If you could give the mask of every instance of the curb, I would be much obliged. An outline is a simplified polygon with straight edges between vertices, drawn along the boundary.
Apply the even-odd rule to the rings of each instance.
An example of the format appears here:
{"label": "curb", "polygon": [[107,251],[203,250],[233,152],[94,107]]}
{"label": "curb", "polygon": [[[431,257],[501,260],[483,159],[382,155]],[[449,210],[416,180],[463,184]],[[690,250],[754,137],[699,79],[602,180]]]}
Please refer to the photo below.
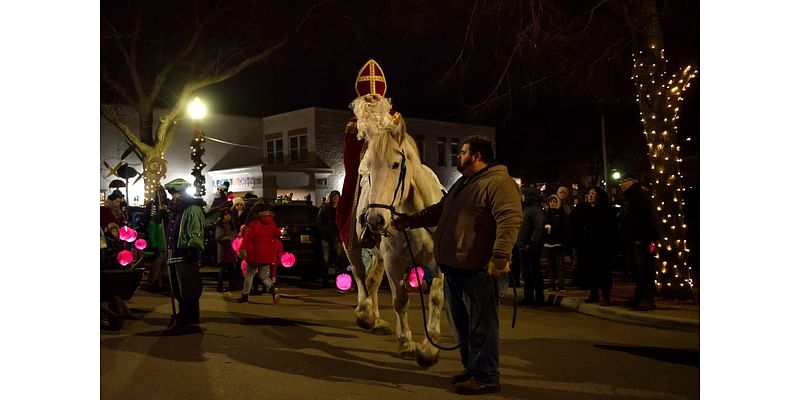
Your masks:
{"label": "curb", "polygon": [[700,322],[695,320],[671,317],[657,316],[645,312],[629,310],[618,307],[610,306],[600,306],[593,304],[586,303],[580,300],[562,295],[549,294],[546,301],[550,304],[562,307],[573,309],[580,313],[614,321],[648,326],[665,329],[688,331],[700,331]]}

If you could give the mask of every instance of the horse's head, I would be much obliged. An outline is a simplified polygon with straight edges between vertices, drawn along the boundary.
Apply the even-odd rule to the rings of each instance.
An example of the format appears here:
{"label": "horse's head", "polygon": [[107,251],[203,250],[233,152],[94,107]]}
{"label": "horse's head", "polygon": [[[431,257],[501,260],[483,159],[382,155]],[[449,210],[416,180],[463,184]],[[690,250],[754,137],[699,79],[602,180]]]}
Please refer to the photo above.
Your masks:
{"label": "horse's head", "polygon": [[413,169],[409,167],[410,163],[419,163],[419,158],[414,140],[406,133],[404,120],[397,114],[397,121],[379,134],[369,136],[368,140],[367,149],[360,167],[360,172],[368,177],[369,185],[365,186],[366,191],[361,194],[367,197],[367,207],[365,219],[370,230],[374,232],[385,232],[393,216],[405,202],[410,193]]}

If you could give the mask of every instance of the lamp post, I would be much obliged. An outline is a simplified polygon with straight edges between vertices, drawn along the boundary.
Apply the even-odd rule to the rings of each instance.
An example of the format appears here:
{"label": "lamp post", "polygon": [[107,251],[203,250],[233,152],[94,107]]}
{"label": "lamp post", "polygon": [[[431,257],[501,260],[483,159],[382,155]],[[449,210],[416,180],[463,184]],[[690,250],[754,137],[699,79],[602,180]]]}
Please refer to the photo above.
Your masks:
{"label": "lamp post", "polygon": [[206,193],[205,186],[205,179],[202,173],[202,169],[207,165],[202,160],[202,156],[205,151],[203,144],[205,141],[202,128],[200,122],[206,113],[206,107],[198,97],[195,97],[188,107],[188,112],[190,117],[194,122],[193,139],[191,145],[191,158],[194,162],[194,166],[191,175],[195,177],[193,185],[195,189],[194,197],[204,197]]}

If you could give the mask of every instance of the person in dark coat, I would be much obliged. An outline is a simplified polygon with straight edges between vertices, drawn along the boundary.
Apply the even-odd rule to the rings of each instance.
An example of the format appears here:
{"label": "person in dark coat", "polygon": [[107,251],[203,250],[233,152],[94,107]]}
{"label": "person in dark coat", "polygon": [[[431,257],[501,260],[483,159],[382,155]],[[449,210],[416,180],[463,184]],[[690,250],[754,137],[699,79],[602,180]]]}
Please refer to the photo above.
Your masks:
{"label": "person in dark coat", "polygon": [[[613,255],[617,247],[616,215],[614,209],[610,206],[607,193],[599,187],[591,187],[587,194],[587,202],[588,206],[572,213],[570,218],[573,229],[574,244],[577,249],[581,262],[581,268],[584,275],[586,285],[590,290],[589,298],[585,299],[587,303],[599,303],[605,306],[610,305],[610,294],[612,279],[612,267]],[[602,291],[602,301],[598,295],[598,291]]]}
{"label": "person in dark coat", "polygon": [[228,290],[232,290],[236,279],[234,274],[239,272],[234,270],[236,259],[234,250],[231,243],[238,233],[238,230],[234,228],[232,220],[232,212],[228,209],[222,209],[220,217],[215,226],[215,240],[217,248],[217,262],[219,268],[216,292],[225,292],[223,283],[226,277],[229,283]]}
{"label": "person in dark coat", "polygon": [[550,195],[547,199],[547,207],[544,214],[544,251],[546,256],[549,269],[549,288],[554,291],[557,289],[562,292],[565,290],[564,283],[564,256],[567,255],[567,243],[569,236],[569,223],[568,218],[560,204],[560,199],[555,195]]}
{"label": "person in dark coat", "polygon": [[525,283],[523,290],[524,295],[523,300],[518,304],[525,305],[532,305],[536,307],[544,305],[544,287],[543,278],[540,267],[540,263],[543,247],[544,221],[544,211],[539,201],[539,194],[535,187],[523,187],[521,191],[523,198],[523,218],[518,237],[517,244],[521,272]]}
{"label": "person in dark coat", "polygon": [[341,245],[341,241],[339,238],[339,231],[336,222],[336,211],[341,195],[339,191],[334,190],[329,193],[327,202],[320,207],[316,221],[321,233],[322,241],[327,245],[327,250],[325,257],[327,265],[336,264],[339,255],[343,253],[343,247],[340,251]]}
{"label": "person in dark coat", "polygon": [[659,234],[650,194],[635,180],[631,178],[625,178],[621,184],[624,200],[618,217],[624,245],[629,247],[633,255],[636,273],[636,286],[635,297],[628,303],[633,309],[643,311],[655,309],[655,270],[656,266],[654,258],[650,251],[650,243],[658,240]]}

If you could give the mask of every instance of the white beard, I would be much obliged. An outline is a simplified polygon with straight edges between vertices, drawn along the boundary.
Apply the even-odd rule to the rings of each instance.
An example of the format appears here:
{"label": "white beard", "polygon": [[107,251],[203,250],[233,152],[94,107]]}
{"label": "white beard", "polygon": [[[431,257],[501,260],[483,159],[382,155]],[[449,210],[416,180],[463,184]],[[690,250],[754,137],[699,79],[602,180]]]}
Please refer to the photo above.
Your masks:
{"label": "white beard", "polygon": [[389,99],[382,97],[375,101],[371,102],[367,102],[363,96],[354,100],[350,105],[357,119],[358,139],[367,139],[391,129],[392,125],[392,118],[389,112],[391,108],[391,103]]}

